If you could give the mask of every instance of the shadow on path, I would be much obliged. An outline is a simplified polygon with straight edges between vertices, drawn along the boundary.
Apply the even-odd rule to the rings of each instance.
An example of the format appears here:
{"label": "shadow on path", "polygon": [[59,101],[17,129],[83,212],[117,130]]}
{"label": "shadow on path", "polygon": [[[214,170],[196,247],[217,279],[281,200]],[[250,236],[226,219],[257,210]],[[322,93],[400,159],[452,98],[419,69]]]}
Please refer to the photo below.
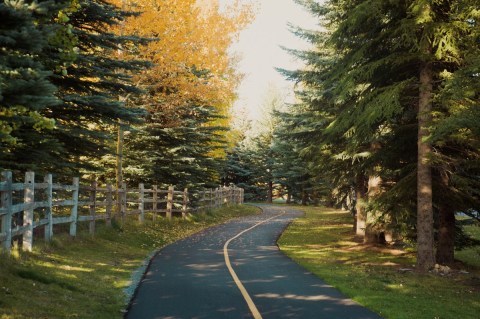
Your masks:
{"label": "shadow on path", "polygon": [[169,318],[253,318],[244,299],[226,267],[223,252],[224,243],[242,231],[262,221],[284,212],[284,214],[254,228],[231,242],[228,251],[231,263],[236,273],[248,292],[263,318],[278,318],[381,319],[378,315],[350,300],[315,276],[298,265],[279,251],[276,242],[281,233],[292,220],[303,214],[290,208],[263,206],[264,214],[237,219],[202,232],[166,247],[155,256],[141,283],[125,317],[130,319]]}

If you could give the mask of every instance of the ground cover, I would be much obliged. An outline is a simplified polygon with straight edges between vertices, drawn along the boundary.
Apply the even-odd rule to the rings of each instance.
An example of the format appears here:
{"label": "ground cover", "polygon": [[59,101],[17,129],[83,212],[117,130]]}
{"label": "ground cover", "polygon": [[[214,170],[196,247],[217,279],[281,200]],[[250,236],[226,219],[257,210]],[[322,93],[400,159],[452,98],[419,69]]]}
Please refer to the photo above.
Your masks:
{"label": "ground cover", "polygon": [[49,245],[36,245],[31,253],[16,251],[12,257],[0,256],[0,319],[47,318],[93,318],[97,319],[108,318],[122,318],[128,299],[124,291],[131,283],[132,273],[144,262],[148,255],[157,249],[207,227],[220,223],[232,218],[258,213],[258,209],[251,206],[243,205],[226,207],[200,214],[190,215],[187,220],[175,219],[171,221],[160,219],[156,223],[150,222],[140,225],[132,220],[121,226],[115,223],[113,228],[99,225],[95,237],[90,236],[87,232],[81,232],[74,240],[65,235],[56,235]]}
{"label": "ground cover", "polygon": [[[386,318],[397,319],[423,318],[454,319],[478,318],[480,311],[480,253],[478,247],[458,252],[455,257],[462,261],[454,270],[439,269],[435,272],[420,274],[414,271],[415,255],[411,249],[398,249],[363,245],[355,238],[349,213],[323,208],[299,207],[306,215],[292,223],[281,237],[279,243],[280,249],[297,262],[361,304],[371,309]],[[479,236],[478,226],[469,226],[468,231]]]}

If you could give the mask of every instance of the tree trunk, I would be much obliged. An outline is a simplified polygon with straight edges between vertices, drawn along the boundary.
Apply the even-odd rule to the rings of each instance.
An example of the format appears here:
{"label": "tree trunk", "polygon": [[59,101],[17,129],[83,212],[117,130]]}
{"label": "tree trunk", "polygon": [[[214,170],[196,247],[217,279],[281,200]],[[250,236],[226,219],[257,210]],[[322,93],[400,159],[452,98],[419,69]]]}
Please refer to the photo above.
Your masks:
{"label": "tree trunk", "polygon": [[[455,212],[453,208],[449,205],[448,201],[444,201],[439,204],[439,217],[438,240],[436,255],[436,259],[437,263],[444,264],[442,265],[454,263],[455,231]],[[449,184],[449,177],[444,171],[441,175],[441,184],[442,188],[448,188]]]}
{"label": "tree trunk", "polygon": [[267,203],[272,203],[273,201],[273,183],[274,182],[270,181],[268,183],[268,192]]}
{"label": "tree trunk", "polygon": [[439,219],[438,242],[436,256],[437,262],[444,265],[454,263],[454,254],[455,232],[455,214],[453,210],[448,207],[440,207],[439,214]]}
{"label": "tree trunk", "polygon": [[289,189],[287,189],[287,195],[286,204],[291,204],[291,197],[292,199],[291,193]]}
{"label": "tree trunk", "polygon": [[420,271],[426,271],[432,268],[435,264],[434,245],[433,222],[432,191],[432,179],[431,166],[429,161],[432,151],[430,143],[425,139],[429,136],[428,128],[431,122],[433,80],[431,63],[425,63],[422,67],[420,73],[420,87],[418,109],[418,141],[417,176],[417,269]]}
{"label": "tree trunk", "polygon": [[355,189],[356,193],[356,235],[363,237],[365,236],[366,220],[366,213],[365,208],[367,197],[366,198],[367,193],[367,189],[365,181],[365,176],[362,174],[358,174],[356,178],[356,185]]}
{"label": "tree trunk", "polygon": [[[378,218],[378,213],[370,209],[366,216],[366,221],[365,230],[364,243],[374,244],[383,243],[384,241],[381,237],[381,232],[375,224]],[[368,200],[372,199],[380,193],[381,191],[380,187],[381,183],[381,177],[373,175],[370,175],[368,182]]]}
{"label": "tree trunk", "polygon": [[122,188],[123,178],[123,153],[124,135],[123,124],[119,121],[118,126],[117,144],[116,161],[116,189],[117,209],[116,214],[117,216],[121,215],[121,202],[120,197],[121,199],[120,189]]}
{"label": "tree trunk", "polygon": [[306,192],[303,188],[302,192],[302,196],[301,205],[305,206],[307,205],[308,195],[307,190]]}

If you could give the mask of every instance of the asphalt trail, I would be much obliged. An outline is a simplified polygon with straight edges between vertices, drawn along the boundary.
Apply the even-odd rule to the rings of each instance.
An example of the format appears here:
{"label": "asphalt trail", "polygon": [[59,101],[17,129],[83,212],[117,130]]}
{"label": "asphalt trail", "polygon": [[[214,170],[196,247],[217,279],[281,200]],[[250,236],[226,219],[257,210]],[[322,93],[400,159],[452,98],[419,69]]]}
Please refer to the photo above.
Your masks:
{"label": "asphalt trail", "polygon": [[[281,253],[276,245],[277,239],[288,224],[294,219],[301,216],[301,212],[281,207],[263,206],[263,214],[234,220],[222,225],[209,229],[164,248],[153,259],[133,299],[125,317],[129,319],[139,319],[162,318],[166,319],[209,318],[255,318],[251,310],[227,267],[224,252],[224,245],[230,240],[227,247],[229,260],[232,268],[262,318],[375,319],[382,318],[353,302]],[[252,228],[236,238],[233,237],[250,228]]]}

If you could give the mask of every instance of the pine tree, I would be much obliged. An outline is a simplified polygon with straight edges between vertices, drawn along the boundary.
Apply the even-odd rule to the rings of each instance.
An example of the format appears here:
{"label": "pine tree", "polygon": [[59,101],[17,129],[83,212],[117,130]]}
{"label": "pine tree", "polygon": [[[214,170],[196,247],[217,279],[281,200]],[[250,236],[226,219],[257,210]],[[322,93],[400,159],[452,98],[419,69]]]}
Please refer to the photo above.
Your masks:
{"label": "pine tree", "polygon": [[217,149],[225,147],[224,133],[226,128],[208,125],[219,116],[214,107],[198,104],[192,103],[168,112],[151,112],[147,117],[145,125],[138,127],[126,139],[126,180],[137,182],[142,181],[188,188],[193,189],[204,187],[212,187],[218,184],[222,161],[211,156]]}
{"label": "pine tree", "polygon": [[243,140],[233,148],[227,151],[227,156],[223,170],[222,180],[222,184],[227,185],[235,185],[244,189],[246,201],[264,201],[266,197],[265,187],[258,185],[256,181],[256,164],[254,160],[253,153],[251,150],[242,145]]}
{"label": "pine tree", "polygon": [[[342,154],[355,159],[367,154],[369,165],[363,168],[368,175],[381,177],[384,182],[381,186],[382,191],[369,201],[370,210],[389,208],[384,198],[393,198],[402,203],[411,203],[411,198],[416,195],[407,186],[413,181],[412,174],[418,173],[417,210],[417,223],[416,228],[418,244],[418,268],[425,271],[435,263],[433,243],[433,205],[435,201],[441,208],[441,200],[431,193],[443,189],[453,194],[453,183],[442,182],[436,176],[445,176],[445,170],[436,158],[446,158],[440,143],[436,144],[430,137],[433,128],[441,130],[440,121],[435,122],[434,114],[444,114],[440,117],[451,118],[432,96],[441,96],[447,82],[442,79],[442,73],[465,69],[463,65],[472,50],[463,46],[458,39],[475,39],[476,11],[472,9],[473,2],[443,1],[437,2],[423,1],[391,2],[373,1],[329,1],[323,6],[311,1],[300,1],[324,19],[327,30],[331,30],[331,35],[324,33],[327,39],[315,35],[305,34],[335,51],[335,58],[327,68],[321,61],[322,53],[302,54],[309,59],[313,72],[299,72],[292,74],[308,85],[314,93],[310,93],[311,103],[326,99],[320,110],[331,110],[326,114],[332,117],[322,136],[327,137],[347,138]],[[395,153],[403,148],[397,143],[408,140],[407,145],[419,145],[417,161],[412,161],[411,155],[418,152]],[[473,185],[475,173],[471,170],[465,177]],[[411,205],[406,205],[403,222],[407,222]],[[468,148],[471,154],[479,154],[473,143]],[[450,152],[451,157],[448,163],[453,165],[458,155]],[[384,216],[397,219],[402,216],[389,214],[383,210]],[[470,47],[478,47],[478,41],[469,41]],[[418,126],[418,136],[414,138],[411,133]],[[466,196],[462,196],[464,201],[474,193],[468,191]],[[446,120],[441,123],[453,123]]]}
{"label": "pine tree", "polygon": [[61,170],[65,173],[77,173],[81,169],[101,172],[105,169],[99,161],[104,155],[114,153],[113,145],[116,137],[116,127],[119,121],[125,125],[141,122],[145,113],[141,108],[127,105],[127,97],[143,92],[131,82],[131,74],[149,66],[146,62],[131,59],[126,61],[120,53],[135,50],[138,45],[146,43],[146,39],[128,35],[116,35],[109,30],[134,14],[120,9],[103,0],[72,0],[69,7],[61,11],[54,22],[62,27],[50,40],[50,46],[44,52],[43,58],[54,73],[49,79],[58,87],[58,98],[63,102],[46,110],[45,115],[56,121],[56,129],[51,132],[51,138],[59,141],[63,148],[58,155],[62,160],[57,160],[53,169]]}
{"label": "pine tree", "polygon": [[40,27],[35,23],[38,18],[50,18],[55,9],[50,2],[19,1],[1,1],[0,6],[0,76],[0,167],[7,169],[36,169],[43,160],[48,160],[48,152],[55,147],[55,142],[44,136],[45,132],[52,129],[55,122],[42,114],[44,110],[58,104],[58,100],[54,97],[55,87],[47,80],[50,74],[40,58],[41,53],[48,44],[48,38],[54,30]]}

